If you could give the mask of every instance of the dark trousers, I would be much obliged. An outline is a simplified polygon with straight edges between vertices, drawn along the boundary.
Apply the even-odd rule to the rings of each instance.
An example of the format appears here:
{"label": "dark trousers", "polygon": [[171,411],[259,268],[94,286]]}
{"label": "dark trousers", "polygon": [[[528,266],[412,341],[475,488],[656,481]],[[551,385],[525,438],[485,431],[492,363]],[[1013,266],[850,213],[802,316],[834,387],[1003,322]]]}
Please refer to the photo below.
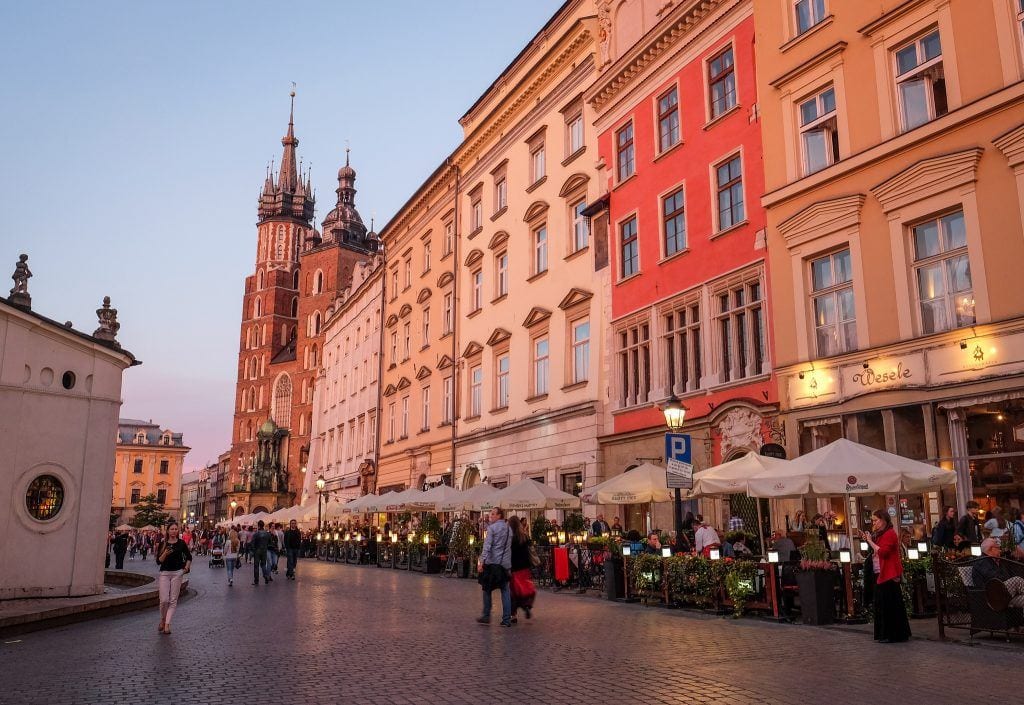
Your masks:
{"label": "dark trousers", "polygon": [[294,576],[300,549],[296,548],[286,548],[286,574],[289,578]]}
{"label": "dark trousers", "polygon": [[124,567],[125,552],[115,552],[115,569],[123,569]]}
{"label": "dark trousers", "polygon": [[264,582],[269,582],[270,578],[270,565],[267,553],[254,552],[253,559],[253,567],[254,583],[258,583],[261,571],[262,571]]}

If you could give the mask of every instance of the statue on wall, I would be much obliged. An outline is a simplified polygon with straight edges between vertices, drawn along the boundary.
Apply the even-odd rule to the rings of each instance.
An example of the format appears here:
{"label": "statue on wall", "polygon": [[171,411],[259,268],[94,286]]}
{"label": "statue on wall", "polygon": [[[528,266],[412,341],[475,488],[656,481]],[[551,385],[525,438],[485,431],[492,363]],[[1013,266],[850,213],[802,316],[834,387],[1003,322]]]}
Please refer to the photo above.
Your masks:
{"label": "statue on wall", "polygon": [[21,254],[15,268],[12,278],[14,282],[14,286],[10,291],[10,298],[11,302],[17,305],[30,308],[31,304],[31,297],[28,292],[28,279],[33,276],[27,265],[28,256],[25,254]]}
{"label": "statue on wall", "polygon": [[762,418],[758,413],[750,409],[742,407],[737,407],[728,411],[717,423],[717,427],[721,440],[721,457],[724,462],[734,450],[758,451],[763,442],[761,429],[762,425]]}
{"label": "statue on wall", "polygon": [[376,486],[376,468],[372,461],[365,461],[360,468],[360,492],[362,495],[374,493]]}

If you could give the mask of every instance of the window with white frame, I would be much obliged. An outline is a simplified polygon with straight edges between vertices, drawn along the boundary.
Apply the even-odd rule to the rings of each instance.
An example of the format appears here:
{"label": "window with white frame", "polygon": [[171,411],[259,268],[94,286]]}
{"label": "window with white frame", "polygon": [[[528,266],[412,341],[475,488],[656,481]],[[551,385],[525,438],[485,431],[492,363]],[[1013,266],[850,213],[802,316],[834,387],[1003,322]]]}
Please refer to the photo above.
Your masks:
{"label": "window with white frame", "polygon": [[425,306],[422,312],[421,333],[424,347],[430,344],[430,306]]}
{"label": "window with white frame", "polygon": [[508,407],[509,403],[509,384],[510,358],[509,353],[505,352],[496,356],[495,365],[495,402],[496,408],[500,409]]}
{"label": "window with white frame", "polygon": [[495,213],[507,207],[507,179],[505,174],[500,174],[495,181]]}
{"label": "window with white frame", "polygon": [[701,336],[701,320],[699,298],[678,305],[664,314],[664,330],[663,339],[668,387],[674,393],[685,393],[699,388],[702,373]]}
{"label": "window with white frame", "polygon": [[620,408],[648,402],[651,385],[650,323],[645,320],[629,325],[617,331],[616,338],[616,351],[619,376],[618,403]]}
{"label": "window with white frame", "polygon": [[834,87],[830,86],[799,103],[799,111],[801,146],[803,153],[804,174],[808,175],[831,165],[839,160],[839,135],[837,125],[835,92]]}
{"label": "window with white frame", "polygon": [[766,353],[766,336],[760,282],[748,282],[733,286],[716,294],[714,298],[718,308],[716,315],[718,326],[721,381],[726,382],[762,374]]}
{"label": "window with white frame", "polygon": [[659,97],[658,102],[659,152],[663,152],[678,143],[680,138],[679,131],[679,117],[678,94],[677,88],[673,86],[670,90]]}
{"label": "window with white frame", "polygon": [[405,289],[409,289],[412,285],[412,260],[411,255],[404,260],[405,282]]}
{"label": "window with white frame", "polygon": [[812,28],[824,20],[826,16],[825,5],[825,0],[794,0],[793,6],[795,18],[796,35],[800,35]]}
{"label": "window with white frame", "polygon": [[573,155],[584,147],[584,122],[582,112],[576,112],[569,117],[566,123],[567,155]]}
{"label": "window with white frame", "polygon": [[470,369],[469,380],[470,378],[470,417],[479,417],[482,412],[482,387],[483,373],[481,365],[476,365]]}
{"label": "window with white frame", "polygon": [[620,273],[622,279],[636,274],[639,270],[639,261],[637,227],[637,218],[634,216],[620,225],[620,256],[621,262]]}
{"label": "window with white frame", "polygon": [[851,251],[847,248],[811,261],[812,306],[814,319],[817,356],[825,357],[857,350],[855,303],[852,281]]}
{"label": "window with white frame", "polygon": [[444,294],[443,301],[443,309],[442,332],[443,336],[453,332],[453,294],[449,292]]}
{"label": "window with white frame", "polygon": [[585,200],[581,200],[571,205],[572,229],[573,233],[572,244],[572,252],[577,252],[585,248],[589,245],[589,237],[590,233],[589,220],[584,214],[587,204]]}
{"label": "window with white frame", "polygon": [[533,339],[533,395],[536,396],[547,394],[549,387],[549,338],[546,336]]}
{"label": "window with white frame", "polygon": [[625,180],[635,173],[635,155],[633,137],[633,123],[630,121],[616,132],[617,175],[620,182]]}
{"label": "window with white frame", "polygon": [[670,256],[685,249],[687,245],[685,217],[684,190],[680,188],[662,199],[662,210],[664,241],[664,252],[666,257]]}
{"label": "window with white frame", "polygon": [[411,323],[407,321],[403,325],[403,361],[408,360],[411,354]]}
{"label": "window with white frame", "polygon": [[452,376],[446,376],[443,381],[443,395],[442,402],[443,406],[442,413],[442,423],[447,424],[452,423],[453,415],[453,395],[454,385]]}
{"label": "window with white frame", "polygon": [[478,269],[471,273],[471,312],[479,311],[482,307],[483,295],[482,296],[483,280],[482,270]]}
{"label": "window with white frame", "polygon": [[409,396],[405,395],[401,401],[402,406],[401,413],[402,413],[401,420],[401,438],[407,438],[409,434]]}
{"label": "window with white frame", "polygon": [[429,429],[430,425],[430,386],[422,387],[421,402],[421,430],[425,431]]}
{"label": "window with white frame", "polygon": [[745,216],[741,158],[738,154],[715,167],[718,211],[718,230],[725,230],[743,221]]}
{"label": "window with white frame", "polygon": [[396,403],[392,401],[389,405],[388,432],[388,438],[389,442],[394,442],[395,438],[396,418]]}
{"label": "window with white frame", "polygon": [[545,150],[545,146],[542,139],[531,145],[530,154],[530,184],[536,183],[546,175]]}
{"label": "window with white frame", "polygon": [[430,270],[431,266],[431,244],[429,240],[423,242],[423,249],[422,253],[423,257],[423,268],[422,270],[424,273]]}
{"label": "window with white frame", "polygon": [[716,118],[727,112],[737,105],[736,83],[733,48],[730,46],[708,61],[708,78],[711,119]]}
{"label": "window with white frame", "polygon": [[397,298],[399,291],[399,273],[397,267],[392,270],[392,278],[391,297],[391,301]]}
{"label": "window with white frame", "polygon": [[902,125],[904,132],[913,129],[945,114],[948,110],[939,30],[936,28],[911,42],[896,49],[894,53],[897,78],[897,87]]}
{"label": "window with white frame", "polygon": [[535,275],[545,272],[548,268],[548,235],[546,225],[543,225],[534,230],[534,249],[533,266]]}
{"label": "window with white frame", "polygon": [[589,381],[590,345],[590,321],[586,318],[570,322],[571,338],[571,352],[572,356],[571,365],[571,383],[574,384]]}
{"label": "window with white frame", "polygon": [[454,245],[454,223],[450,221],[444,224],[444,234],[442,251],[442,255],[446,256],[452,253]]}
{"label": "window with white frame", "polygon": [[474,232],[483,227],[483,217],[482,198],[479,192],[478,192],[470,198],[472,198],[470,209],[470,231]]}
{"label": "window with white frame", "polygon": [[396,364],[398,361],[398,331],[392,331],[391,336],[391,354],[390,359],[392,364]]}
{"label": "window with white frame", "polygon": [[508,294],[509,273],[508,270],[509,260],[507,252],[500,252],[495,259],[496,287],[496,297],[504,296]]}
{"label": "window with white frame", "polygon": [[920,310],[922,334],[929,334],[975,324],[975,305],[967,244],[965,223],[962,209],[951,213],[913,226],[912,233],[914,258],[913,269],[917,287]]}

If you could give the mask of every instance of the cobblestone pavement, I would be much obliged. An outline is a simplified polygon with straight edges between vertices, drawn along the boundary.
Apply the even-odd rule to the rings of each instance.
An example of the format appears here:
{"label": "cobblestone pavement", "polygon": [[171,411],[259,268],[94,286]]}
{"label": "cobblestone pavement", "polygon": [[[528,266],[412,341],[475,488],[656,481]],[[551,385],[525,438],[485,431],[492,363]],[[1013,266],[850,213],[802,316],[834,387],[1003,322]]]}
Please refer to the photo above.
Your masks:
{"label": "cobblestone pavement", "polygon": [[139,612],[26,635],[0,643],[0,703],[89,705],[114,703],[250,705],[257,702],[311,703],[490,703],[507,699],[522,704],[744,703],[958,703],[976,700],[1015,702],[1020,694],[1021,654],[916,640],[902,645],[876,645],[863,634],[746,620],[737,621],[541,591],[534,618],[509,629],[475,624],[480,608],[480,589],[472,582],[383,569],[301,561],[298,581],[288,582],[281,576],[268,586],[251,586],[251,567],[245,565],[230,589],[223,569],[210,569],[200,556],[191,580],[196,594],[181,604],[170,637],[156,634],[156,611]]}

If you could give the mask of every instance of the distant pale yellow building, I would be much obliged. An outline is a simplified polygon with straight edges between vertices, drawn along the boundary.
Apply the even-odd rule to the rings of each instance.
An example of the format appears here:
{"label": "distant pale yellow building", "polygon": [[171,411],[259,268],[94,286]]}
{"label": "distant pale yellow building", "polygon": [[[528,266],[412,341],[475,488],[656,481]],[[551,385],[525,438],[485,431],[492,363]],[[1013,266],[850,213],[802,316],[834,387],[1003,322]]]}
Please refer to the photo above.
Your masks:
{"label": "distant pale yellow building", "polygon": [[163,429],[151,422],[129,419],[119,419],[112,498],[112,513],[117,515],[117,523],[129,522],[135,513],[135,507],[142,497],[153,494],[171,516],[178,517],[181,508],[180,503],[181,482],[184,460],[190,448],[183,444],[182,434]]}

